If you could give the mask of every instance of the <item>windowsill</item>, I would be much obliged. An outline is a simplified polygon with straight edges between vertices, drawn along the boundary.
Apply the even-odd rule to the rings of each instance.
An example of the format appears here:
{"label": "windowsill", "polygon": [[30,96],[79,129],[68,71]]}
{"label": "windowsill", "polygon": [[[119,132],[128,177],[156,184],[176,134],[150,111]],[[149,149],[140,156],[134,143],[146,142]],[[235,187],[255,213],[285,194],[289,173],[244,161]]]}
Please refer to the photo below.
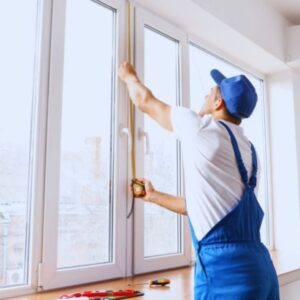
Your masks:
{"label": "windowsill", "polygon": [[[163,299],[192,299],[193,289],[193,277],[194,271],[192,266],[183,268],[135,276],[131,278],[126,278],[74,287],[69,287],[62,289],[13,298],[10,300],[51,300],[56,299],[61,295],[87,290],[108,289],[128,289],[128,284],[141,283],[154,278],[166,277],[170,279],[172,283],[170,287],[149,289],[147,286],[139,285],[132,287],[145,292],[145,296],[135,298],[136,300],[140,299],[144,300],[157,299],[165,300]],[[281,286],[300,280],[300,255],[294,252],[270,251],[271,256],[278,275],[280,287]]]}
{"label": "windowsill", "polygon": [[277,273],[278,274],[279,284],[281,286],[291,283],[295,281],[300,280],[300,257],[299,253],[282,251],[270,251],[271,256]]}
{"label": "windowsill", "polygon": [[[132,277],[111,280],[77,286],[69,287],[57,290],[46,291],[30,295],[11,298],[8,300],[53,300],[58,299],[61,295],[81,292],[89,290],[89,291],[98,290],[118,290],[135,289],[144,292],[144,296],[136,297],[132,299],[139,300],[151,300],[155,299],[164,300],[180,300],[185,299],[189,300],[193,299],[193,267],[184,267],[175,269],[139,275]],[[155,287],[151,288],[142,284],[150,280],[158,278],[166,278],[170,279],[171,283],[170,285],[163,287]]]}

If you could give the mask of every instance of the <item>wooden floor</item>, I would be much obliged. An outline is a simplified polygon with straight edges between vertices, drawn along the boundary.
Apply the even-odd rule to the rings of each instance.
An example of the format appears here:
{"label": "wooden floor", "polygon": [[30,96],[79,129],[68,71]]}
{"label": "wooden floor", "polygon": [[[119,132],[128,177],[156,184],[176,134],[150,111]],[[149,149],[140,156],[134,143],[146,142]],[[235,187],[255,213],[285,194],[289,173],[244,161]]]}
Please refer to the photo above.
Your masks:
{"label": "wooden floor", "polygon": [[[134,278],[123,279],[91,284],[81,286],[73,287],[47,292],[38,293],[33,295],[24,296],[12,298],[8,298],[11,300],[55,300],[63,294],[67,294],[77,292],[81,292],[87,290],[99,290],[103,289],[110,290],[126,289],[133,288],[141,291],[145,293],[145,296],[132,298],[137,300],[141,299],[146,300],[193,300],[193,267],[188,267],[169,271],[160,272],[144,275],[135,276]],[[142,283],[153,279],[160,278],[165,277],[171,280],[170,286],[160,287],[154,287],[150,288],[146,285],[127,286],[129,284]]]}

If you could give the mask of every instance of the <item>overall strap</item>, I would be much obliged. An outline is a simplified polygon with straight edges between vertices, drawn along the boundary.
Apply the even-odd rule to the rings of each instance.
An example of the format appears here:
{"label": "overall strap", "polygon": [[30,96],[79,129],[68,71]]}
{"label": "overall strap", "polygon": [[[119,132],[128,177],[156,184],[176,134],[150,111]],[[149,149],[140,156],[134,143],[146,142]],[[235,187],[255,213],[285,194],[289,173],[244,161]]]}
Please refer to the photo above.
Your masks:
{"label": "overall strap", "polygon": [[256,187],[257,179],[257,167],[258,169],[257,162],[257,158],[256,151],[252,143],[249,144],[251,144],[252,160],[252,175],[249,181],[249,185],[254,189]]}
{"label": "overall strap", "polygon": [[[220,121],[219,121],[225,128],[228,132],[230,136],[230,137],[234,152],[238,167],[242,180],[246,187],[247,185],[248,187],[248,175],[239,149],[238,144],[234,135],[231,130],[224,122]],[[254,153],[255,155],[255,151],[251,153],[253,154]],[[251,179],[253,177],[252,175]],[[255,176],[254,178],[256,178]],[[252,180],[254,180],[253,178]],[[256,158],[256,155],[255,156]]]}

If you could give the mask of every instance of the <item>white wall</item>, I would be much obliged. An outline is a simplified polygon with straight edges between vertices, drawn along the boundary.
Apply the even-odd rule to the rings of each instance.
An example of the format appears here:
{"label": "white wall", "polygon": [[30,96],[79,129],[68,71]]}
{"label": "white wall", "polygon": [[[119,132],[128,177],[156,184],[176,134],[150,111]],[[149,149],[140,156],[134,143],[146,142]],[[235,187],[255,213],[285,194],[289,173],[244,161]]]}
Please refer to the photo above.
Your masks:
{"label": "white wall", "polygon": [[[300,71],[292,70],[293,76],[293,82],[294,102],[294,108],[295,126],[296,140],[297,156],[298,162],[297,166],[298,170],[298,180],[297,185],[298,183],[298,189],[300,189],[300,117],[299,119],[300,113]],[[298,199],[298,214],[300,217],[300,196]],[[298,242],[300,239],[300,235],[298,235],[297,238]]]}
{"label": "white wall", "polygon": [[298,26],[291,26],[287,28],[288,47],[288,55],[290,60],[294,60],[300,57],[300,25],[296,25]]}
{"label": "white wall", "polygon": [[[296,91],[294,89],[297,84],[294,70],[290,70],[267,76],[268,90],[270,124],[270,136],[271,148],[273,200],[274,234],[274,243],[276,249],[286,251],[300,251],[300,220],[299,197],[299,177],[298,144],[295,136],[298,136],[300,142],[299,121],[296,117],[296,110],[300,108],[297,100],[295,96]],[[300,85],[300,80],[297,85]]]}
{"label": "white wall", "polygon": [[[208,48],[215,48],[225,56],[246,65],[250,69],[255,66],[255,70],[264,73],[271,73],[285,68],[283,61],[283,44],[285,24],[284,20],[272,11],[268,12],[268,25],[262,21],[256,20],[257,10],[253,15],[250,23],[250,18],[245,18],[245,22],[238,26],[239,22],[243,22],[244,17],[237,19],[234,24],[223,20],[230,20],[233,15],[227,15],[230,10],[224,8],[224,13],[223,18],[213,14],[209,11],[211,1],[205,1],[210,4],[205,9],[194,1],[190,0],[163,0],[135,0],[135,2],[166,19],[193,35],[199,37]],[[256,0],[243,0],[243,3],[248,1],[252,10],[256,7],[251,2]],[[220,5],[220,10],[223,10],[224,0],[218,2]],[[262,27],[256,27],[257,21]],[[259,32],[263,32],[255,39]],[[267,8],[263,11],[267,13]],[[240,27],[244,29],[240,31]],[[260,4],[258,10],[260,11]],[[251,14],[249,10],[247,13]],[[239,1],[234,2],[239,3]]]}
{"label": "white wall", "polygon": [[283,61],[285,61],[285,30],[289,23],[275,10],[270,7],[265,1],[257,0],[243,0],[239,1],[233,0],[209,0],[211,1],[203,0],[193,0],[206,10],[221,20],[264,49],[274,56]]}
{"label": "white wall", "polygon": [[296,281],[296,282],[291,283],[280,287],[280,299],[283,300],[299,300],[300,286],[300,281]]}

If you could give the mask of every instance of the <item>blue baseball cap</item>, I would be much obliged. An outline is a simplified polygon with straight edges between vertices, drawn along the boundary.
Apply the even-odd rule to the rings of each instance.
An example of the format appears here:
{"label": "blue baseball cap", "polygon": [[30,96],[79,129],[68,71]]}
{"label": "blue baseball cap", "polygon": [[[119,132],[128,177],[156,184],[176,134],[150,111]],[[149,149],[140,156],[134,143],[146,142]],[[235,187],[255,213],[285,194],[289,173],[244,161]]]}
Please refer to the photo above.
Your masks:
{"label": "blue baseball cap", "polygon": [[218,69],[213,69],[210,73],[213,79],[219,87],[224,101],[227,109],[230,114],[238,119],[247,118],[251,115],[256,105],[257,101],[257,95],[254,87],[247,77],[243,75],[233,76],[235,77],[226,78]]}

